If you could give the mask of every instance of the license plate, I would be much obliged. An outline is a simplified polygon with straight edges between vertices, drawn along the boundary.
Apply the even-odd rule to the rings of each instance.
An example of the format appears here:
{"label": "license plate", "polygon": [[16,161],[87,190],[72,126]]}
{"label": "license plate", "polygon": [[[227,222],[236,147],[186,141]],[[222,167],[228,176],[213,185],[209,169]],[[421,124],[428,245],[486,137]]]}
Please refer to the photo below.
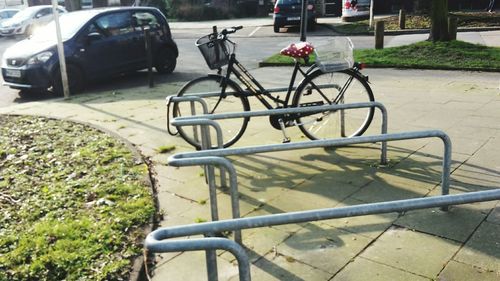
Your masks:
{"label": "license plate", "polygon": [[287,17],[287,20],[290,21],[299,21],[300,19],[300,17]]}
{"label": "license plate", "polygon": [[20,70],[10,69],[6,69],[5,75],[9,77],[20,78],[21,76],[21,72]]}

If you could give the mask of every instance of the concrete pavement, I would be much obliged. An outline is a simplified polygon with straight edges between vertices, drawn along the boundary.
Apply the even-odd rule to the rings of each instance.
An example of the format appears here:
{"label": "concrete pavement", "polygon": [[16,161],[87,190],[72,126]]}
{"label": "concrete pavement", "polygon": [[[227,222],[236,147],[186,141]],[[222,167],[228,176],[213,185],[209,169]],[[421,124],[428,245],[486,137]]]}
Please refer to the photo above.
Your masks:
{"label": "concrete pavement", "polygon": [[[500,204],[496,201],[452,207],[449,212],[432,209],[281,226],[243,231],[244,242],[251,257],[253,280],[500,280]],[[231,158],[238,172],[241,212],[242,216],[251,216],[436,195],[439,191],[442,151],[442,144],[433,138],[389,143],[389,167],[379,167],[377,163],[379,156],[378,144],[335,149],[308,149],[291,153],[283,152]],[[380,69],[369,69],[363,72],[369,75],[376,98],[387,107],[389,114],[389,132],[431,129],[441,129],[450,135],[453,144],[452,193],[500,188],[500,75],[496,73]],[[45,115],[94,123],[112,131],[136,145],[145,156],[151,158],[156,174],[158,198],[164,217],[159,226],[183,225],[209,219],[208,192],[201,167],[174,168],[166,164],[167,157],[173,153],[194,150],[180,138],[167,135],[165,128],[166,108],[163,101],[166,96],[175,94],[187,78],[180,64],[178,70],[163,83],[152,89],[139,86],[127,89],[111,90],[75,96],[68,100],[37,101],[0,108],[0,113]],[[161,254],[156,257],[153,280],[206,280],[204,254],[199,252]],[[238,146],[281,142],[281,132],[272,129],[266,118],[254,118]],[[251,72],[266,86],[282,85],[290,74],[282,68],[260,68]],[[223,251],[218,253],[219,280],[238,280],[234,257]],[[230,201],[226,189],[218,192],[219,210],[222,218],[230,218]],[[366,135],[379,134],[381,118],[376,113],[374,122]],[[169,154],[159,154],[156,149],[165,145],[175,145],[177,149]],[[294,141],[304,140],[298,129],[289,129]],[[252,102],[253,109],[263,108]]]}

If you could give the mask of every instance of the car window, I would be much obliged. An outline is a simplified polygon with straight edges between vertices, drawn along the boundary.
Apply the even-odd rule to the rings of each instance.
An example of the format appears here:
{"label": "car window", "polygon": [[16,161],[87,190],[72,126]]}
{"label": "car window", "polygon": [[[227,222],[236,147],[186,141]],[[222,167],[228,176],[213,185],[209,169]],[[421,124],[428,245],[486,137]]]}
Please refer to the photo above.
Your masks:
{"label": "car window", "polygon": [[38,18],[46,16],[52,14],[52,8],[45,8],[39,11],[39,12],[35,14],[35,18]]}
{"label": "car window", "polygon": [[1,19],[6,18],[8,17],[8,12],[6,11],[2,12],[0,12],[0,18],[3,18]]}
{"label": "car window", "polygon": [[157,28],[159,25],[158,20],[155,15],[154,15],[149,12],[144,12],[140,11],[142,12],[135,12],[132,14],[132,18],[134,26],[136,30],[142,30],[143,28],[148,26],[153,29],[153,28]]}
{"label": "car window", "polygon": [[302,2],[302,0],[279,0],[279,4],[288,5],[300,5]]}
{"label": "car window", "polygon": [[91,24],[90,24],[87,29],[86,35],[90,34],[95,33],[99,34],[103,36],[106,35],[101,28],[97,27],[95,23]]}
{"label": "car window", "polygon": [[105,15],[97,19],[95,23],[107,36],[114,36],[128,33],[134,30],[131,23],[131,16],[129,12],[119,12],[121,13],[116,13]]}

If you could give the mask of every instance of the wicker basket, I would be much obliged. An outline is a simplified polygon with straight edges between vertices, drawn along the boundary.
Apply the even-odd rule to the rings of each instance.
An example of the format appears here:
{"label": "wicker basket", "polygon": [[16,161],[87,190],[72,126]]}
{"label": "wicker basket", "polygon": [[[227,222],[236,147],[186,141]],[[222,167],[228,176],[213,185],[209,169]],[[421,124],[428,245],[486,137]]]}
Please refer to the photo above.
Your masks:
{"label": "wicker basket", "polygon": [[229,63],[229,57],[228,48],[226,40],[215,38],[213,34],[209,34],[200,38],[196,42],[196,44],[205,59],[207,64],[210,69],[217,69]]}
{"label": "wicker basket", "polygon": [[353,44],[351,40],[347,37],[336,37],[332,40],[330,40],[326,43],[315,44],[316,60],[316,65],[324,72],[333,72],[345,69],[351,68],[354,62],[353,55]]}

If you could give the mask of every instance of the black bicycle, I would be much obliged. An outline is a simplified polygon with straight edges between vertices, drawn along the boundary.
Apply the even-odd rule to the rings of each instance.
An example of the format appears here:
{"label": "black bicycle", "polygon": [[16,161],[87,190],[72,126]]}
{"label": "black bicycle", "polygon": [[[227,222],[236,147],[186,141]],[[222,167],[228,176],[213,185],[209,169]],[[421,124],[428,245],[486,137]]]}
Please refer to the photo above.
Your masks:
{"label": "black bicycle", "polygon": [[[235,54],[236,44],[228,38],[228,35],[234,33],[243,27],[239,26],[225,29],[219,32],[213,26],[213,33],[199,38],[196,43],[211,70],[217,70],[217,74],[212,74],[192,80],[181,88],[177,96],[201,96],[207,104],[209,114],[235,112],[250,111],[249,97],[256,97],[267,109],[294,107],[302,107],[374,101],[373,93],[368,84],[368,77],[360,73],[361,65],[356,63],[345,66],[343,70],[332,71],[328,62],[319,62],[318,57],[315,63],[306,70],[301,69],[302,60],[307,65],[315,47],[306,42],[288,45],[281,53],[294,58],[294,67],[286,95],[284,99],[272,95],[272,89],[268,90],[261,85],[237,59]],[[275,129],[282,130],[286,140],[285,127],[298,126],[305,136],[312,140],[339,137],[349,137],[362,135],[370,125],[374,112],[374,108],[361,108],[357,109],[343,110],[304,114],[270,115],[270,123]],[[250,118],[217,120],[222,130],[224,147],[229,147],[239,140],[245,131]],[[173,107],[173,117],[198,115],[203,114],[199,109],[195,110],[193,104],[188,102],[174,102]],[[195,128],[178,127],[178,131],[181,137],[196,148],[200,150],[199,129],[197,125]],[[295,82],[298,72],[303,76],[302,81],[294,88]],[[231,78],[232,74],[242,83],[244,89]],[[222,67],[227,65],[227,70],[223,76]],[[332,68],[338,69],[338,65]]]}

